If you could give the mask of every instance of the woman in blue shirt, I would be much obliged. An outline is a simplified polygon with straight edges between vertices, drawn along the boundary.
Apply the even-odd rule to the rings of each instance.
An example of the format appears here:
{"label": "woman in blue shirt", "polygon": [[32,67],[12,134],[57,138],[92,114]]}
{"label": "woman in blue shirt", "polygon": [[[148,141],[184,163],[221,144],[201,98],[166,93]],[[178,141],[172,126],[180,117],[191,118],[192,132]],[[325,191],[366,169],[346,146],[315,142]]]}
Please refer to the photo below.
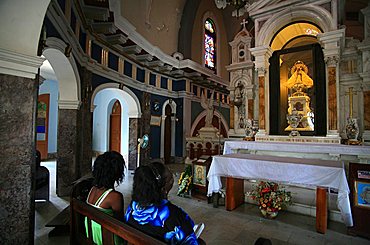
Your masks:
{"label": "woman in blue shirt", "polygon": [[171,244],[198,244],[196,236],[193,230],[194,224],[193,220],[182,209],[168,201],[167,196],[174,183],[174,179],[172,174],[166,166],[159,162],[154,162],[148,165],[141,166],[135,171],[132,195],[132,200],[125,213],[125,221],[130,225],[152,236]]}

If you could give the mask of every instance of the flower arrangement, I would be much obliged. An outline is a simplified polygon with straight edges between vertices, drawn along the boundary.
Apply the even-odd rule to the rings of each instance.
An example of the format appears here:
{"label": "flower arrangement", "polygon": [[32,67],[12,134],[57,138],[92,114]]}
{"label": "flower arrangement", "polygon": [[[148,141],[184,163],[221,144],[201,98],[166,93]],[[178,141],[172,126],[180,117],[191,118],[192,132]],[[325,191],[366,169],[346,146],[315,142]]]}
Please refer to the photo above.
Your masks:
{"label": "flower arrangement", "polygon": [[190,196],[190,192],[192,185],[192,167],[191,165],[187,165],[184,171],[185,172],[182,172],[178,181],[178,186],[179,184],[177,195],[180,196]]}
{"label": "flower arrangement", "polygon": [[247,196],[250,196],[254,200],[256,200],[261,211],[274,212],[281,210],[282,206],[286,206],[292,204],[292,197],[291,192],[287,191],[276,183],[267,181],[260,181],[258,185],[255,186],[255,189],[247,193]]}

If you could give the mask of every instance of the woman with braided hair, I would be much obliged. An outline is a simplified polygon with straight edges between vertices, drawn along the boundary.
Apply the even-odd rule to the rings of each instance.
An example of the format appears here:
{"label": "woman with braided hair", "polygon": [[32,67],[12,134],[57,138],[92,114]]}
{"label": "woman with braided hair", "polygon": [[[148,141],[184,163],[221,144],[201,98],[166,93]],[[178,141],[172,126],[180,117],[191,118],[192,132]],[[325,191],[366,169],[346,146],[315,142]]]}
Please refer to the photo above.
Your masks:
{"label": "woman with braided hair", "polygon": [[[123,181],[124,177],[125,161],[120,153],[113,151],[109,151],[97,157],[94,163],[92,174],[94,178],[92,187],[88,195],[86,202],[90,205],[109,215],[121,220],[124,215],[124,201],[122,193],[115,191],[114,186],[119,184]],[[93,242],[99,245],[102,244],[102,236],[101,225],[91,220],[92,224]],[[116,244],[122,244],[123,240],[115,236],[114,239]],[[87,219],[85,219],[86,234],[88,235],[87,224]]]}

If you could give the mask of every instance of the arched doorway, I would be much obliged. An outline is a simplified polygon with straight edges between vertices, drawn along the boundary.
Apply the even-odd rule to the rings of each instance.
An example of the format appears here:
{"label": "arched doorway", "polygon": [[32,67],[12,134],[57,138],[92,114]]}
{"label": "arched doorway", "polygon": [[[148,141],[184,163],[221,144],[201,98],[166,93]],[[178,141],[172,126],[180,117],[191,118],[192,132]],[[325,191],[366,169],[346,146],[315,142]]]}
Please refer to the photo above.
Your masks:
{"label": "arched doorway", "polygon": [[172,114],[172,110],[171,106],[167,104],[165,108],[165,112],[164,133],[164,158],[165,164],[169,164],[171,159],[171,127],[172,122],[171,118]]}
{"label": "arched doorway", "polygon": [[121,105],[119,101],[117,100],[114,104],[111,112],[110,119],[110,137],[109,135],[110,140],[109,149],[112,151],[121,152],[120,147],[121,149]]}
{"label": "arched doorway", "polygon": [[92,95],[91,107],[94,108],[93,115],[93,126],[92,149],[95,154],[100,154],[109,150],[114,150],[121,153],[127,165],[130,170],[135,169],[137,165],[137,150],[138,128],[138,120],[141,116],[140,104],[138,99],[132,91],[125,87],[122,89],[119,88],[119,84],[113,83],[107,83],[99,86],[95,89]]}

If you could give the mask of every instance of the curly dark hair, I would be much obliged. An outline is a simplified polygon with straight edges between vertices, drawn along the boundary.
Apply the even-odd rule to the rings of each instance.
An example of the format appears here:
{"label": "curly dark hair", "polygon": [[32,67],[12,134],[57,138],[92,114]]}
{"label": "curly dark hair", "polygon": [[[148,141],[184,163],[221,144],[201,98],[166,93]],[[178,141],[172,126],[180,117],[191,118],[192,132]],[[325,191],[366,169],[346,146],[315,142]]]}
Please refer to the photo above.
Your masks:
{"label": "curly dark hair", "polygon": [[132,195],[132,200],[138,202],[140,206],[145,207],[153,204],[155,205],[159,205],[163,197],[162,189],[165,185],[166,179],[165,181],[166,167],[160,162],[153,162],[148,165],[143,165],[139,167],[135,170],[133,186]]}
{"label": "curly dark hair", "polygon": [[108,151],[103,154],[98,156],[95,160],[92,173],[94,178],[93,185],[99,188],[114,188],[114,183],[120,184],[123,180],[125,175],[124,172],[125,166],[125,162],[121,154],[117,152],[113,151]]}

